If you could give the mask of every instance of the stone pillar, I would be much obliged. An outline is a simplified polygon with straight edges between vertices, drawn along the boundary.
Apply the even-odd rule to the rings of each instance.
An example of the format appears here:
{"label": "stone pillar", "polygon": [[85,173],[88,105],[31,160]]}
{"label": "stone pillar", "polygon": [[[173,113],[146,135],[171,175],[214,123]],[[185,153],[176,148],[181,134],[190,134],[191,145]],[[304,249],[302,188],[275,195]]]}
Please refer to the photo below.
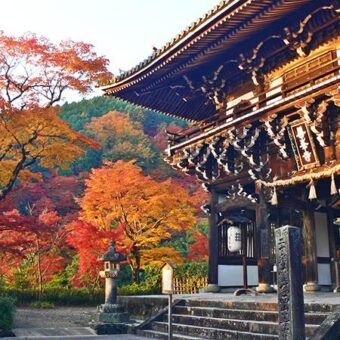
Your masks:
{"label": "stone pillar", "polygon": [[116,304],[117,302],[117,286],[115,278],[107,277],[105,279],[105,304]]}
{"label": "stone pillar", "polygon": [[317,257],[316,244],[316,236],[315,227],[314,212],[308,203],[306,209],[303,213],[303,232],[304,252],[304,256],[303,261],[305,268],[305,274],[306,272],[304,290],[306,292],[314,292],[319,290],[318,281]]}
{"label": "stone pillar", "polygon": [[258,260],[257,258],[258,274],[259,282],[257,288],[256,286],[256,291],[262,293],[268,293],[274,291],[270,285],[270,263],[269,259],[270,253],[270,226],[268,221],[269,213],[265,199],[260,185],[256,185],[256,192],[259,197],[259,201],[256,205],[256,223],[257,245],[257,252]]}
{"label": "stone pillar", "polygon": [[276,259],[278,274],[278,293],[279,315],[279,339],[300,340],[305,339],[304,303],[302,282],[301,241],[301,232],[299,228],[290,226],[284,226],[275,230]]}
{"label": "stone pillar", "polygon": [[208,292],[219,292],[218,279],[218,231],[216,211],[217,197],[216,193],[214,188],[212,186],[211,191],[210,205],[209,228],[209,251],[208,274],[208,286],[206,290]]}

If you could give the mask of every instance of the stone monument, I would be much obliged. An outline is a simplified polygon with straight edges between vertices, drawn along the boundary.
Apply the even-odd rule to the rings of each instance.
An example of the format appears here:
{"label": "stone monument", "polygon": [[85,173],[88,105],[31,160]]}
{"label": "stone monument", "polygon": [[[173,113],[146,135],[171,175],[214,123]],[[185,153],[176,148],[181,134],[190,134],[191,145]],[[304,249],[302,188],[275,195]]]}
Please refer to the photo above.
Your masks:
{"label": "stone monument", "polygon": [[276,261],[277,265],[279,318],[279,339],[300,340],[305,339],[304,301],[303,293],[302,270],[302,248],[301,231],[299,228],[291,226],[285,226],[275,230]]}
{"label": "stone monument", "polygon": [[120,262],[125,260],[126,256],[116,251],[114,241],[111,241],[108,251],[104,255],[99,256],[98,260],[104,261],[104,270],[99,272],[101,277],[105,278],[105,303],[99,306],[98,307],[98,320],[99,322],[95,327],[98,334],[107,334],[120,333],[123,328],[120,324],[129,321],[129,315],[124,310],[123,306],[117,304],[117,284],[116,279],[120,269]]}

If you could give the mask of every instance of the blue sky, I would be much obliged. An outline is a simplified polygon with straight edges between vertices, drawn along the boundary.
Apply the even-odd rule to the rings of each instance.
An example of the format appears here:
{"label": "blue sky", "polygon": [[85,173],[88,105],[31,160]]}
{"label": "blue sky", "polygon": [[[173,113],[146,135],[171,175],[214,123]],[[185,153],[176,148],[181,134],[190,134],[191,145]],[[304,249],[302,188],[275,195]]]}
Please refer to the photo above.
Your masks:
{"label": "blue sky", "polygon": [[25,32],[30,31],[45,36],[54,42],[69,38],[86,42],[93,44],[98,53],[107,57],[111,63],[110,70],[116,73],[119,69],[127,70],[135,65],[152,53],[152,46],[160,47],[191,23],[207,11],[219,3],[219,0],[9,0],[0,2],[2,15],[0,29],[9,34],[19,35]]}

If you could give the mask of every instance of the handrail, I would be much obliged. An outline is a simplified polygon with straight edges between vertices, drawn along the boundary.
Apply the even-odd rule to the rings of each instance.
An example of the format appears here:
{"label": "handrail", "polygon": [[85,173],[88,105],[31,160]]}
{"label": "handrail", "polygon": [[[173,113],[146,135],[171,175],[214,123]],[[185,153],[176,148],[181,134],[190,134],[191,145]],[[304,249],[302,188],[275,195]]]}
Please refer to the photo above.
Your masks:
{"label": "handrail", "polygon": [[[157,321],[162,319],[162,317],[168,313],[169,306],[166,306],[160,310],[154,315],[145,320],[141,323],[135,327],[135,330],[142,330],[147,329],[147,328],[152,322]],[[172,303],[171,308],[173,308],[179,305],[183,305],[185,301],[184,299],[179,299],[177,300],[176,300]]]}

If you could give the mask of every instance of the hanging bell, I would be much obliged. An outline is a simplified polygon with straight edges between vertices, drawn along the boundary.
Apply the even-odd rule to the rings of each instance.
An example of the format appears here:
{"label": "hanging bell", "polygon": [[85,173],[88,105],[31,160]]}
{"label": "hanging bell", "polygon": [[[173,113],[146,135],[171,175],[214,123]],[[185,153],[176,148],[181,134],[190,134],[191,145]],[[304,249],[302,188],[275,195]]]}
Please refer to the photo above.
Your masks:
{"label": "hanging bell", "polygon": [[336,185],[334,174],[333,172],[331,179],[331,183],[330,194],[332,195],[336,195],[338,192]]}
{"label": "hanging bell", "polygon": [[310,189],[308,198],[310,199],[308,200],[312,200],[317,198],[316,190],[315,185],[313,180],[311,180],[310,185]]}
{"label": "hanging bell", "polygon": [[274,187],[274,188],[271,200],[271,204],[275,206],[278,205],[278,195],[277,197],[276,187]]}

